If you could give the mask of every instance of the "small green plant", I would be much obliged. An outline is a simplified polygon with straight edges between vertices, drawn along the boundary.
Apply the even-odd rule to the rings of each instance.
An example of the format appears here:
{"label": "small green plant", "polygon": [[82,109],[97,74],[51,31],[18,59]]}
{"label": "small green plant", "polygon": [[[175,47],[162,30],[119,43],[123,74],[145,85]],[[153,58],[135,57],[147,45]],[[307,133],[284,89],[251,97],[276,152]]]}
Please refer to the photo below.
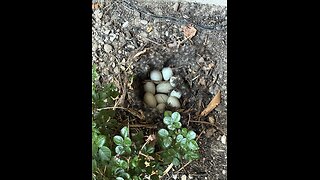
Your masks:
{"label": "small green plant", "polygon": [[146,140],[142,131],[133,134],[132,138],[130,138],[129,127],[123,127],[120,131],[120,135],[113,135],[113,143],[108,148],[105,144],[105,136],[100,135],[98,131],[93,127],[93,168],[97,173],[93,175],[96,179],[99,175],[104,178],[101,179],[112,179],[123,180],[127,179],[138,180],[148,177],[153,180],[159,179],[166,167],[171,163],[175,166],[179,166],[184,160],[189,161],[194,160],[199,158],[198,145],[195,139],[196,137],[196,133],[183,127],[181,130],[180,114],[177,112],[172,113],[169,111],[165,111],[163,122],[167,125],[167,129],[160,129],[157,133],[157,135],[149,135]]}
{"label": "small green plant", "polygon": [[164,129],[160,129],[158,132],[159,141],[160,145],[165,151],[162,152],[161,155],[163,158],[165,164],[173,163],[173,165],[178,166],[183,159],[188,161],[198,159],[199,157],[198,149],[199,149],[198,145],[195,139],[197,134],[192,130],[188,130],[185,128],[179,129],[181,128],[180,117],[181,119],[179,112],[174,112],[166,111],[164,114],[164,118],[163,122],[167,125],[168,130]]}

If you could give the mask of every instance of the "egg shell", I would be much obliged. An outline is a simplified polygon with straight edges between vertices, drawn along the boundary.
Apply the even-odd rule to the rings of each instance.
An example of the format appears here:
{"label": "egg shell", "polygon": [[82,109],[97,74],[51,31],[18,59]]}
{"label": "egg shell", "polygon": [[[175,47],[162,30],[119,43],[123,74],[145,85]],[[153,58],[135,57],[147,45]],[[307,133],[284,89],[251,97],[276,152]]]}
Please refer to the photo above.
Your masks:
{"label": "egg shell", "polygon": [[157,101],[158,104],[165,103],[167,102],[168,96],[169,95],[163,94],[156,94],[155,97]]}
{"label": "egg shell", "polygon": [[144,84],[144,90],[145,92],[149,92],[153,94],[155,94],[155,84],[152,82],[148,82]]}
{"label": "egg shell", "polygon": [[166,105],[167,104],[161,103],[159,104],[158,104],[156,108],[161,112],[164,112]]}
{"label": "egg shell", "polygon": [[154,81],[161,81],[162,79],[162,75],[160,71],[158,70],[154,70],[150,72],[150,79]]}
{"label": "egg shell", "polygon": [[170,84],[169,82],[162,82],[156,86],[156,89],[157,93],[169,93],[173,88]]}
{"label": "egg shell", "polygon": [[167,100],[167,104],[172,107],[179,108],[180,108],[181,105],[178,99],[179,98],[173,97],[175,96],[170,96]]}
{"label": "egg shell", "polygon": [[148,92],[147,91],[144,95],[144,102],[150,107],[151,107],[155,108],[157,106],[157,102],[154,95],[152,93]]}
{"label": "egg shell", "polygon": [[170,67],[166,67],[162,69],[162,75],[164,80],[166,81],[170,79],[172,77],[173,73],[172,69]]}
{"label": "egg shell", "polygon": [[181,92],[174,90],[170,93],[170,96],[173,96],[178,98],[179,100],[181,97]]}

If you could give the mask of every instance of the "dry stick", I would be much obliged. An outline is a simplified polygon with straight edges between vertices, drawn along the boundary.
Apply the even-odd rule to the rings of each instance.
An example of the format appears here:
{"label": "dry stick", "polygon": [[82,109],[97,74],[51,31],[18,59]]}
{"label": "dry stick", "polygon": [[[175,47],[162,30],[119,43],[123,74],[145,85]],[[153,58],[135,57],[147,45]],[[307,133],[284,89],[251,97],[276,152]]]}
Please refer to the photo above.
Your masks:
{"label": "dry stick", "polygon": [[203,129],[196,139],[197,142],[200,137],[204,132],[204,131]]}
{"label": "dry stick", "polygon": [[132,128],[138,128],[143,127],[151,129],[155,129],[158,127],[156,125],[152,125],[142,124],[133,124],[129,126]]}
{"label": "dry stick", "polygon": [[216,125],[209,122],[202,121],[198,121],[190,120],[190,122],[192,122],[204,124],[212,125],[213,126],[218,130],[224,135],[225,135],[224,131],[222,130],[217,126]]}
{"label": "dry stick", "polygon": [[173,166],[173,163],[171,163],[163,173],[163,175],[159,177],[161,178],[165,176],[170,170]]}
{"label": "dry stick", "polygon": [[178,170],[175,172],[178,172],[182,170],[183,169],[192,162],[192,160],[187,163],[182,167]]}

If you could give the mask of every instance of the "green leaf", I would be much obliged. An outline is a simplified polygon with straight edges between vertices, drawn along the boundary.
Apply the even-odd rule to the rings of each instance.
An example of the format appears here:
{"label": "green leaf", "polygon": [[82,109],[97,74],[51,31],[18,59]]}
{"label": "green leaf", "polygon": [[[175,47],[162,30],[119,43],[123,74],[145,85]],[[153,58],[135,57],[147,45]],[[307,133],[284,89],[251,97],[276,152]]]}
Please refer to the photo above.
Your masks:
{"label": "green leaf", "polygon": [[163,145],[166,149],[167,148],[171,145],[172,141],[172,138],[170,137],[163,139]]}
{"label": "green leaf", "polygon": [[176,138],[177,143],[178,142],[182,142],[180,141],[184,138],[183,137],[180,133]]}
{"label": "green leaf", "polygon": [[183,146],[186,146],[187,142],[187,139],[186,138],[182,138],[181,142],[179,143]]}
{"label": "green leaf", "polygon": [[117,167],[117,169],[116,167],[114,171],[113,171],[115,175],[119,175],[125,172],[124,169]]}
{"label": "green leaf", "polygon": [[171,117],[164,117],[163,122],[165,123],[163,124],[170,125],[174,122],[173,121]]}
{"label": "green leaf", "polygon": [[98,149],[98,145],[97,147],[94,143],[92,146],[92,156],[96,155],[98,151],[99,147]]}
{"label": "green leaf", "polygon": [[181,117],[179,113],[178,112],[174,112],[171,117],[172,117],[174,123],[175,122],[179,122]]}
{"label": "green leaf", "polygon": [[175,129],[174,125],[171,124],[166,127],[170,130],[175,130]]}
{"label": "green leaf", "polygon": [[123,180],[125,179],[121,177],[117,177],[116,180]]}
{"label": "green leaf", "polygon": [[150,147],[148,148],[147,149],[147,153],[150,154],[154,153],[155,149],[154,147]]}
{"label": "green leaf", "polygon": [[179,159],[175,158],[174,157],[172,162],[174,166],[179,166],[180,164],[180,163]]}
{"label": "green leaf", "polygon": [[128,167],[128,163],[124,160],[120,160],[119,162],[119,166],[124,169],[127,169]]}
{"label": "green leaf", "polygon": [[131,166],[134,167],[134,168],[138,166],[139,161],[138,156],[135,156],[131,161]]}
{"label": "green leaf", "polygon": [[159,180],[159,176],[155,174],[154,174],[149,178],[152,180]]}
{"label": "green leaf", "polygon": [[194,140],[192,140],[188,142],[188,148],[191,150],[198,150],[199,148],[197,142]]}
{"label": "green leaf", "polygon": [[99,135],[97,139],[97,143],[96,141],[98,147],[102,147],[104,144],[106,139],[105,136],[101,135]]}
{"label": "green leaf", "polygon": [[108,147],[104,146],[102,146],[99,150],[99,156],[102,161],[109,161],[111,157],[111,151]]}
{"label": "green leaf", "polygon": [[114,136],[113,140],[116,145],[122,145],[124,140],[121,136],[115,135],[117,136]]}
{"label": "green leaf", "polygon": [[172,113],[171,111],[165,111],[164,113],[164,117],[171,117]]}
{"label": "green leaf", "polygon": [[95,171],[97,168],[97,163],[95,159],[93,159],[92,162],[92,171]]}
{"label": "green leaf", "polygon": [[123,173],[120,175],[126,179],[130,179],[130,175],[127,173]]}
{"label": "green leaf", "polygon": [[152,173],[152,168],[153,167],[149,166],[145,168],[147,173],[150,174]]}
{"label": "green leaf", "polygon": [[173,124],[175,128],[181,128],[182,124],[179,122],[174,122],[174,124]]}
{"label": "green leaf", "polygon": [[115,149],[115,152],[120,155],[122,155],[125,151],[124,147],[122,145],[118,145]]}
{"label": "green leaf", "polygon": [[132,143],[130,138],[129,137],[125,137],[123,143],[123,145],[128,147],[131,146]]}
{"label": "green leaf", "polygon": [[190,140],[197,138],[196,137],[196,133],[193,131],[189,131],[186,136],[187,139]]}
{"label": "green leaf", "polygon": [[127,127],[123,127],[121,130],[121,134],[123,138],[125,138],[129,136],[129,128]]}
{"label": "green leaf", "polygon": [[186,160],[191,161],[189,160],[194,160],[199,159],[200,156],[199,153],[192,151],[190,151],[186,153],[184,157]]}
{"label": "green leaf", "polygon": [[185,138],[188,132],[187,128],[182,128],[181,133]]}
{"label": "green leaf", "polygon": [[128,154],[131,154],[131,148],[127,146],[128,147],[124,147],[124,151]]}
{"label": "green leaf", "polygon": [[163,137],[167,137],[169,134],[169,133],[166,129],[160,129],[158,132],[159,136],[165,138]]}

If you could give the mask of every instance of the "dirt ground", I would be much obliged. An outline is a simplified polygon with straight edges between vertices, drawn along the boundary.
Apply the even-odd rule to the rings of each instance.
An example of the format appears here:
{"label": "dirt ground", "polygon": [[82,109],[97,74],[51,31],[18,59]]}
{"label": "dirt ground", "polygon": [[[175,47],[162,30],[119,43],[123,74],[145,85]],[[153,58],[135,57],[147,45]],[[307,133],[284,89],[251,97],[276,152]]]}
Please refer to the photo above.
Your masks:
{"label": "dirt ground", "polygon": [[[227,8],[213,5],[204,5],[193,3],[177,3],[169,2],[157,3],[140,0],[107,0],[103,6],[94,10],[92,17],[92,63],[98,64],[98,71],[101,76],[100,82],[114,82],[122,95],[117,102],[119,106],[135,109],[146,117],[142,120],[138,118],[135,123],[148,124],[159,129],[162,125],[161,114],[143,104],[143,83],[148,77],[151,70],[169,66],[173,69],[174,75],[179,78],[177,89],[182,92],[181,109],[168,109],[179,111],[182,117],[182,125],[193,130],[199,135],[198,143],[200,147],[201,158],[189,164],[179,172],[170,171],[165,179],[180,179],[181,175],[186,175],[188,179],[202,179],[214,180],[227,179],[227,147],[226,143],[227,131]],[[198,118],[200,114],[219,91],[221,92],[221,103],[205,117]],[[191,25],[197,30],[195,36],[190,39],[185,38],[183,28]],[[129,112],[119,110],[119,116],[124,119],[129,116],[135,120]],[[155,131],[150,128],[145,131]]]}

